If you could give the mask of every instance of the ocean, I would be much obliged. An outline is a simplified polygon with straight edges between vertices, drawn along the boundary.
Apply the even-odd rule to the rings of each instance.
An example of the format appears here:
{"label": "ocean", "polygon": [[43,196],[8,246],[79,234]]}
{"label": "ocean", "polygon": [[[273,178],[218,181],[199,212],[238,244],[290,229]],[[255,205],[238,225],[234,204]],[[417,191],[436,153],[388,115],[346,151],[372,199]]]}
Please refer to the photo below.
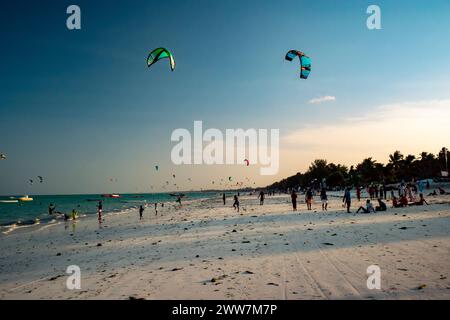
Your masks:
{"label": "ocean", "polygon": [[[106,198],[98,194],[72,195],[29,195],[34,201],[20,202],[4,202],[17,199],[21,196],[0,196],[0,229],[7,229],[12,226],[31,225],[37,222],[42,223],[47,223],[55,220],[58,215],[49,215],[48,210],[49,205],[52,204],[56,207],[55,211],[70,214],[75,208],[80,216],[97,214],[97,204],[100,199],[103,203],[103,213],[119,212],[125,210],[137,207],[144,204],[175,202],[176,198],[168,193],[153,193],[151,194],[121,194],[119,198]],[[205,198],[209,198],[219,195],[215,192],[186,192],[183,201]]]}

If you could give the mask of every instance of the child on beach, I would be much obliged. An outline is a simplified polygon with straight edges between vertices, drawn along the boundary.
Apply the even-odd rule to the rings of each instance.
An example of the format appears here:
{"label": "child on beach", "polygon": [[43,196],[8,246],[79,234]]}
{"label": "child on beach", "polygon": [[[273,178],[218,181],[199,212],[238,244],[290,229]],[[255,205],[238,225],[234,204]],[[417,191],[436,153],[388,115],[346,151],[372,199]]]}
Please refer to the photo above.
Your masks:
{"label": "child on beach", "polygon": [[237,210],[238,213],[239,211],[239,203],[238,196],[236,195],[234,195],[234,201],[233,206],[235,210]]}
{"label": "child on beach", "polygon": [[372,204],[369,199],[366,202],[366,206],[365,208],[361,206],[360,207],[357,211],[356,213],[359,213],[362,209],[363,213],[366,213],[375,212],[375,209],[374,209]]}
{"label": "child on beach", "polygon": [[386,205],[381,199],[381,198],[376,199],[378,200],[378,206],[375,207],[375,211],[385,211],[387,210],[387,206]]}

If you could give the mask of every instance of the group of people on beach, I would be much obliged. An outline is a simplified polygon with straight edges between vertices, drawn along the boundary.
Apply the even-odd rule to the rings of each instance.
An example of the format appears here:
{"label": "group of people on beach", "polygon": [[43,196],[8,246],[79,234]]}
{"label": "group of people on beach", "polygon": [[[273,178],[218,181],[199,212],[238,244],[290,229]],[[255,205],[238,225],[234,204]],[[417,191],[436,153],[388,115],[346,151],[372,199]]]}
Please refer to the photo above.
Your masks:
{"label": "group of people on beach", "polygon": [[[393,191],[391,191],[392,206],[395,208],[410,206],[428,205],[428,203],[421,192],[417,197],[417,191],[410,187],[405,185],[402,183],[399,188],[399,198],[396,197]],[[385,211],[387,210],[387,206],[384,200],[386,200],[386,186],[377,187],[373,185],[368,188],[367,192],[370,198],[366,200],[365,206],[360,206],[356,212],[357,213],[361,212],[366,213]],[[346,209],[347,213],[351,213],[352,195],[351,193],[352,187],[346,187],[342,200],[343,205]],[[328,211],[328,202],[327,189],[323,186],[320,191],[320,198],[322,206],[322,211]],[[307,206],[307,210],[312,210],[312,207],[314,192],[312,188],[308,188],[305,192],[305,202]],[[297,200],[298,196],[296,190],[292,188],[291,197],[293,211],[297,211]],[[356,188],[356,195],[358,202],[361,200],[361,189],[358,185]],[[378,205],[374,207],[371,201],[376,198]],[[445,191],[441,188],[440,193],[445,195]]]}
{"label": "group of people on beach", "polygon": [[64,221],[68,221],[69,219],[76,220],[77,220],[78,216],[78,213],[76,209],[72,209],[72,211],[70,215],[68,213],[56,211],[56,206],[52,203],[51,202],[48,208],[48,214],[52,216],[53,215],[62,215],[64,220]]}

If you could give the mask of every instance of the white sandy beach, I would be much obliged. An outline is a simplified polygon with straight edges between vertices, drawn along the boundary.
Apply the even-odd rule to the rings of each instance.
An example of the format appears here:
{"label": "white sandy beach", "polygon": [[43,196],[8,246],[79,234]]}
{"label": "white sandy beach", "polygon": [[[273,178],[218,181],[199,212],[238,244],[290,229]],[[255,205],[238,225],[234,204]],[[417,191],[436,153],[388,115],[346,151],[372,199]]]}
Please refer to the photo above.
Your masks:
{"label": "white sandy beach", "polygon": [[[322,212],[317,198],[310,212],[300,200],[299,211],[292,212],[289,196],[267,197],[265,206],[261,206],[255,197],[241,197],[241,213],[234,212],[230,197],[225,208],[220,199],[194,201],[177,210],[168,205],[155,217],[153,207],[146,208],[143,221],[139,221],[137,211],[131,210],[125,213],[106,216],[103,228],[99,229],[96,217],[90,217],[77,221],[23,229],[0,236],[0,299],[127,299],[132,298],[155,299],[450,299],[450,195],[427,198],[431,205],[394,209],[389,207],[387,212],[372,214],[346,214],[338,198],[331,199],[328,212]],[[70,265],[78,265],[81,269],[81,290],[67,290],[65,269]],[[369,265],[378,265],[381,270],[381,290],[368,290],[366,283],[367,277],[366,270]],[[354,200],[352,211],[362,204]]]}

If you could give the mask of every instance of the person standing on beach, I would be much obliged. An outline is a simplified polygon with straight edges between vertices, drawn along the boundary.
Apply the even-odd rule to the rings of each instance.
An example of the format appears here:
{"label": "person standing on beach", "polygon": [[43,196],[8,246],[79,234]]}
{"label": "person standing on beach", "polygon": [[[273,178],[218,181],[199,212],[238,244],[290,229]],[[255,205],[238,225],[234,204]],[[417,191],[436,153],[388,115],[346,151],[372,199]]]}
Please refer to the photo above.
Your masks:
{"label": "person standing on beach", "polygon": [[296,211],[297,209],[297,195],[295,191],[295,189],[293,189],[291,195],[292,207],[293,205],[293,211]]}
{"label": "person standing on beach", "polygon": [[155,212],[155,216],[156,216],[158,212],[157,209],[157,202],[155,202],[154,205]]}
{"label": "person standing on beach", "polygon": [[260,201],[260,205],[263,205],[264,203],[264,199],[265,195],[263,191],[260,191],[259,195],[258,197]]}
{"label": "person standing on beach", "polygon": [[235,210],[237,210],[238,213],[239,211],[239,200],[237,195],[234,195],[234,201],[233,206]]}
{"label": "person standing on beach", "polygon": [[322,188],[320,195],[322,203],[322,211],[327,211],[328,200],[326,192],[326,188]]}
{"label": "person standing on beach", "polygon": [[313,194],[311,188],[308,188],[307,192],[306,193],[305,198],[307,206],[307,210],[312,210],[312,206]]}
{"label": "person standing on beach", "polygon": [[226,203],[226,196],[224,192],[222,196],[223,201],[223,205],[227,204]]}
{"label": "person standing on beach", "polygon": [[347,187],[345,191],[343,199],[343,203],[345,204],[347,209],[347,213],[351,213],[350,210],[351,202],[351,198],[350,187]]}
{"label": "person standing on beach", "polygon": [[99,223],[102,223],[102,209],[103,207],[101,199],[98,203],[98,207],[97,205],[98,211],[98,219]]}
{"label": "person standing on beach", "polygon": [[143,217],[144,207],[141,205],[140,204],[139,213],[140,220],[142,220]]}
{"label": "person standing on beach", "polygon": [[359,202],[361,198],[361,187],[358,185],[356,188],[357,199],[358,201]]}

